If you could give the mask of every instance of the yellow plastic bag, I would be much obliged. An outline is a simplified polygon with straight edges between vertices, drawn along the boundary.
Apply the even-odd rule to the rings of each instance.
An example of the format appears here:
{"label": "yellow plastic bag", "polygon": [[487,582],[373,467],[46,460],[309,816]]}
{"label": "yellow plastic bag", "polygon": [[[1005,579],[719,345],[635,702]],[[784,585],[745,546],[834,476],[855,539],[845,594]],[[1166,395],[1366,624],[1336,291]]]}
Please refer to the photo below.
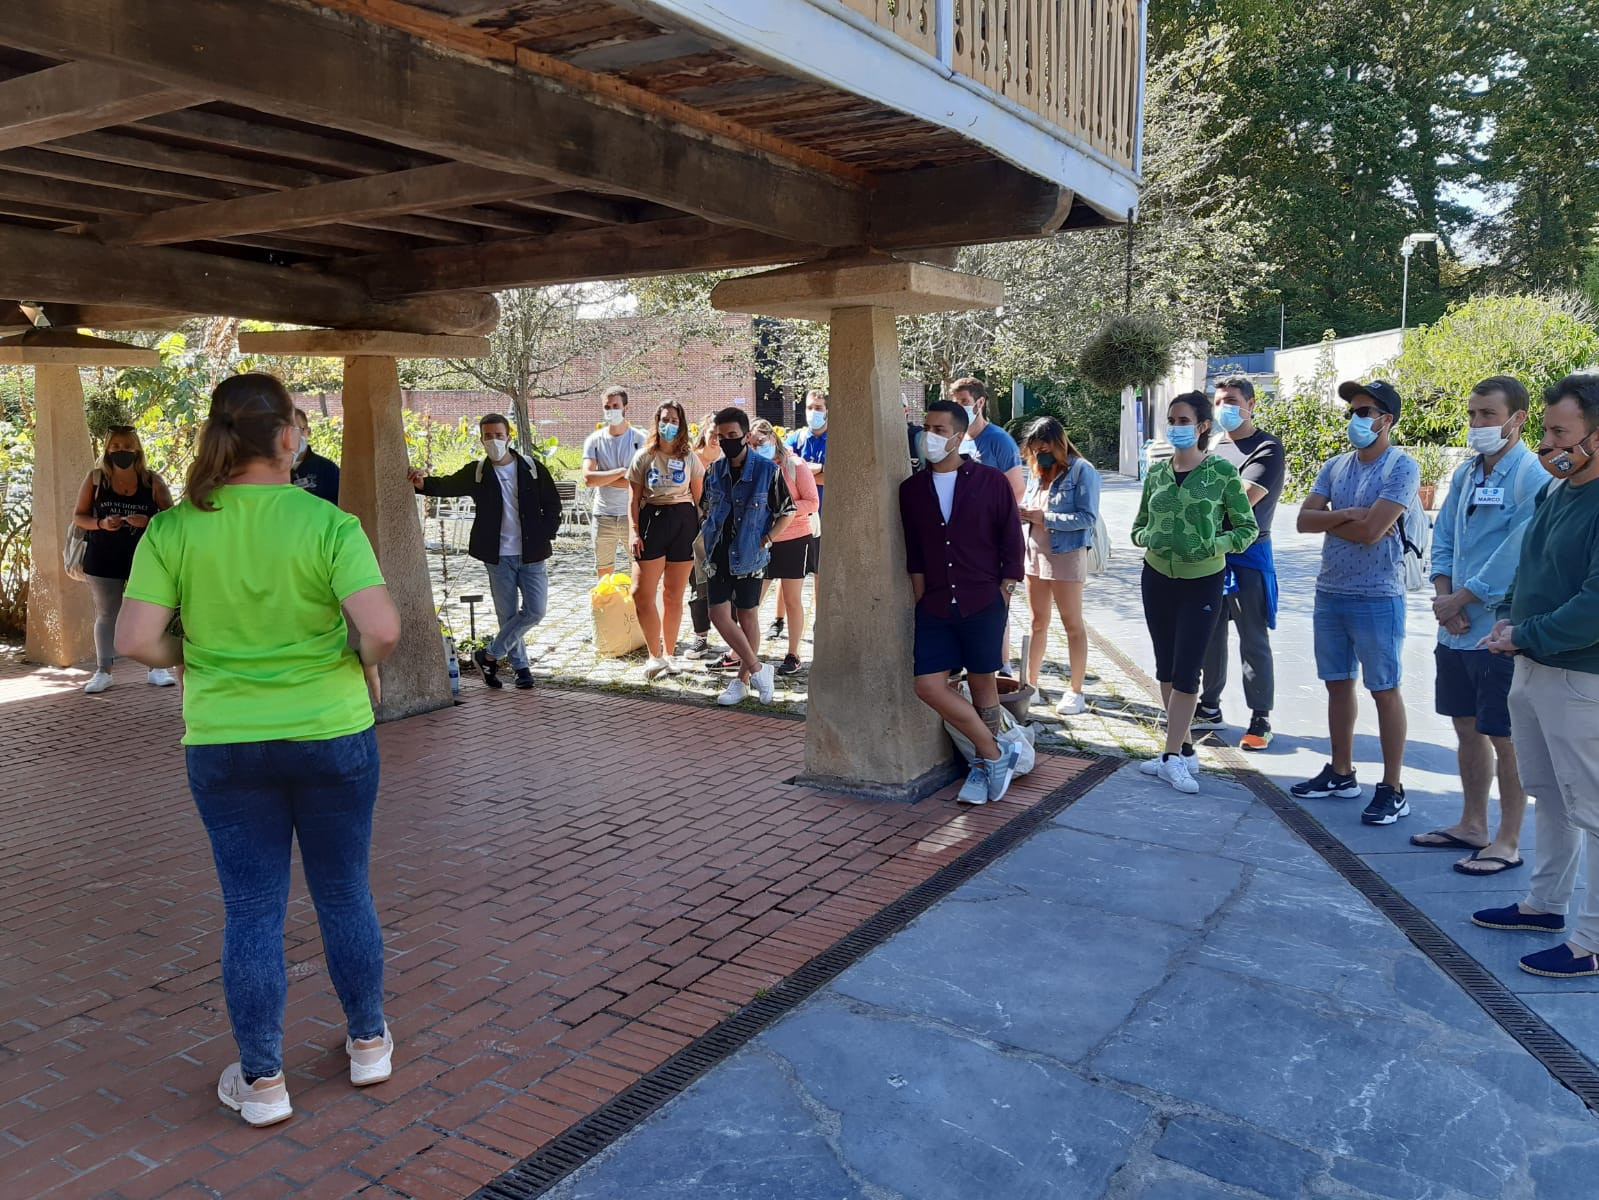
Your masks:
{"label": "yellow plastic bag", "polygon": [[624,575],[612,575],[598,582],[591,592],[594,626],[594,647],[601,657],[621,657],[643,647],[645,639],[637,618],[631,594],[631,581]]}

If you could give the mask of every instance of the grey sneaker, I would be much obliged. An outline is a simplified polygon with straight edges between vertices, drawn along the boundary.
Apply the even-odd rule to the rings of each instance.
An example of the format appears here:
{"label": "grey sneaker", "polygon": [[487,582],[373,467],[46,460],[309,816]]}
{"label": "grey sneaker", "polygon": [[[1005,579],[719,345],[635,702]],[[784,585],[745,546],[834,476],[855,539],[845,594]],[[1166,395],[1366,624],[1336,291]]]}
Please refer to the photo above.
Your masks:
{"label": "grey sneaker", "polygon": [[989,801],[990,785],[990,766],[986,760],[980,759],[971,765],[967,778],[956,797],[958,803],[976,806],[985,804]]}
{"label": "grey sneaker", "polygon": [[217,1094],[222,1103],[240,1114],[247,1124],[257,1127],[270,1125],[289,1118],[293,1111],[282,1070],[273,1079],[259,1079],[252,1085],[245,1082],[241,1065],[235,1062],[226,1068],[219,1079]]}
{"label": "grey sneaker", "polygon": [[1019,750],[1016,745],[1007,743],[1001,747],[1000,759],[989,762],[988,801],[995,802],[1002,798],[1010,785],[1019,756]]}

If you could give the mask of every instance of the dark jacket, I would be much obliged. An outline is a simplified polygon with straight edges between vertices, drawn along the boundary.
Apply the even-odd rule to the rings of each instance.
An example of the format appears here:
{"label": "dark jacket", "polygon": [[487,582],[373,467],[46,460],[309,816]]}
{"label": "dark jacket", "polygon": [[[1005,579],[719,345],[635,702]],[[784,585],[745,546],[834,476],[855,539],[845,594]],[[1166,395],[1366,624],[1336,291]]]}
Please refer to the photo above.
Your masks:
{"label": "dark jacket", "polygon": [[313,451],[308,451],[304,458],[293,467],[291,480],[295,485],[305,488],[314,495],[335,505],[339,503],[340,469],[338,465]]}
{"label": "dark jacket", "polygon": [[[502,510],[501,490],[491,462],[486,458],[469,463],[449,476],[427,476],[420,493],[435,497],[469,497],[474,501],[475,513],[468,544],[469,555],[489,565],[498,564]],[[517,467],[520,520],[523,545],[522,562],[540,562],[550,557],[563,514],[556,484],[548,469],[512,450]]]}

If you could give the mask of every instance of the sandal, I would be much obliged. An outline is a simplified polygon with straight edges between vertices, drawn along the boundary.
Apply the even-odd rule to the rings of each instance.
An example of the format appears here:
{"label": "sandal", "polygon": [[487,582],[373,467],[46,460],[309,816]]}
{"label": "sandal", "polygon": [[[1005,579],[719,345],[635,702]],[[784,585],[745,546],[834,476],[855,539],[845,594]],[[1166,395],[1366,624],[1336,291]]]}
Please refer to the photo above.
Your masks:
{"label": "sandal", "polygon": [[[1409,840],[1412,845],[1423,848],[1435,848],[1462,849],[1477,851],[1486,848],[1486,844],[1479,846],[1449,833],[1442,828],[1428,832],[1412,835]],[[1436,838],[1441,840],[1423,840]]]}
{"label": "sandal", "polygon": [[1501,864],[1486,870],[1477,870],[1469,868],[1462,862],[1452,864],[1454,871],[1469,876],[1492,876],[1524,865],[1524,859],[1518,857],[1515,861],[1497,856],[1484,856],[1475,851],[1467,861]]}

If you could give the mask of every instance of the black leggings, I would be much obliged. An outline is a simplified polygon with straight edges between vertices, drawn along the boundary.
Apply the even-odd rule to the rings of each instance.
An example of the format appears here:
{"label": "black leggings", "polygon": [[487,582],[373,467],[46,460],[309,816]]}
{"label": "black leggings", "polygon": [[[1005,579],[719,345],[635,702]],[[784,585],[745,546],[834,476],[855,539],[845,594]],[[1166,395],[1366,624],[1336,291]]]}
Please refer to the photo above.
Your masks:
{"label": "black leggings", "polygon": [[1171,579],[1146,563],[1142,572],[1141,586],[1145,617],[1153,645],[1157,681],[1171,684],[1174,691],[1196,694],[1200,691],[1201,668],[1221,611],[1224,571],[1194,579]]}

